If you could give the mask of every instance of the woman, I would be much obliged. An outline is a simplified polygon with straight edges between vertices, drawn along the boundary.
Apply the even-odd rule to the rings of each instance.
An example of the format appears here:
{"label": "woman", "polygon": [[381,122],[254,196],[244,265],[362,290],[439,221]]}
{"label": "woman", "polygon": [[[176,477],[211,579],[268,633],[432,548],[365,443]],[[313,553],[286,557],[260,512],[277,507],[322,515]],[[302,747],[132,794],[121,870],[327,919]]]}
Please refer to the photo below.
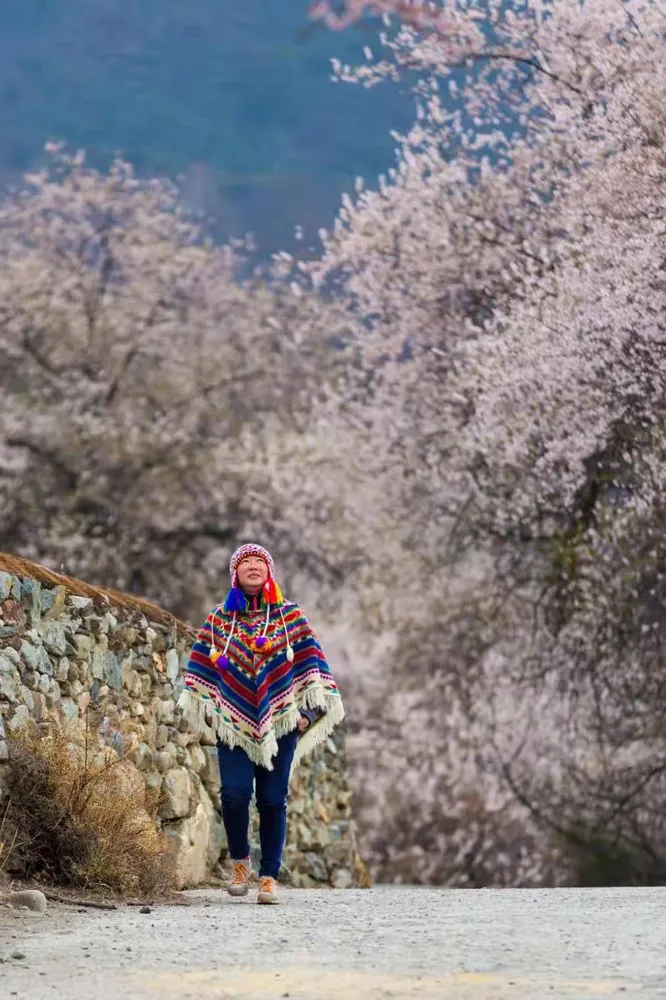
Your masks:
{"label": "woman", "polygon": [[249,854],[249,807],[255,783],[260,823],[261,860],[258,903],[278,903],[277,884],[286,836],[287,797],[290,772],[302,756],[324,740],[345,716],[341,698],[320,646],[303,612],[293,603],[285,600],[275,580],[273,559],[267,550],[256,544],[241,545],[230,559],[231,588],[223,604],[209,613],[191,653],[179,705],[189,723],[199,728],[211,711],[217,736],[223,820],[234,871],[227,891],[233,896],[244,896],[248,892],[251,869]]}

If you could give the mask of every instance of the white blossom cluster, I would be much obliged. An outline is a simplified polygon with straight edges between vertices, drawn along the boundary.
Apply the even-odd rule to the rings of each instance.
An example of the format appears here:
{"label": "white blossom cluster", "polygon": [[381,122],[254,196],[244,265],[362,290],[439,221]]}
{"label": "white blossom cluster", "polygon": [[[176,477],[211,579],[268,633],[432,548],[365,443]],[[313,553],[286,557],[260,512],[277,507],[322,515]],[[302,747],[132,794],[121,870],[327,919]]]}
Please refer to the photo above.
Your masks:
{"label": "white blossom cluster", "polygon": [[[238,278],[241,247],[213,247],[179,205],[175,190],[163,181],[139,182],[128,165],[118,161],[107,174],[89,168],[82,157],[54,147],[45,171],[26,179],[25,187],[0,205],[0,547],[87,580],[149,596],[196,622],[226,591],[228,557],[240,538],[260,537],[272,546],[287,578],[294,569],[306,570],[313,581],[339,571],[345,552],[356,552],[361,517],[342,501],[340,466],[348,449],[326,417],[326,386],[340,360],[327,343],[336,327],[323,302],[295,298],[281,283]],[[357,505],[366,504],[371,483],[355,492]],[[304,537],[303,524],[313,525],[311,537]]]}

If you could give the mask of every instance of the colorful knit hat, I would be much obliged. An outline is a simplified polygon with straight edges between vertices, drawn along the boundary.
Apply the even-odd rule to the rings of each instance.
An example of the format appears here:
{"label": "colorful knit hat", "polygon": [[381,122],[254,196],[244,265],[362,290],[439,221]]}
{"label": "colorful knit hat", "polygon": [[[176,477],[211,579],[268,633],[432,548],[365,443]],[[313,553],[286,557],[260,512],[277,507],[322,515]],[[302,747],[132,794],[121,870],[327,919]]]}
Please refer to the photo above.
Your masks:
{"label": "colorful knit hat", "polygon": [[248,609],[247,598],[238,583],[238,567],[243,560],[252,556],[260,558],[266,563],[268,570],[268,578],[263,589],[264,600],[266,604],[281,605],[284,600],[281,590],[274,578],[275,572],[274,562],[268,550],[258,544],[250,543],[239,547],[232,555],[229,568],[231,577],[232,587],[228,594],[224,603],[224,610],[228,612],[244,611]]}
{"label": "colorful knit hat", "polygon": [[212,662],[220,671],[229,668],[229,649],[236,630],[237,622],[237,614],[248,610],[248,601],[238,581],[238,567],[246,557],[258,557],[264,561],[268,569],[268,578],[263,588],[263,594],[266,611],[265,621],[262,632],[253,638],[250,645],[255,653],[266,654],[273,648],[274,640],[268,634],[271,617],[271,607],[276,606],[279,610],[286,647],[285,655],[288,662],[293,662],[295,654],[291,645],[282,607],[284,600],[282,593],[274,578],[274,562],[269,552],[260,545],[250,543],[241,546],[233,554],[230,563],[230,571],[232,586],[224,602],[223,611],[232,613],[233,617],[223,649],[216,648],[215,627],[211,620],[211,643],[209,656]]}

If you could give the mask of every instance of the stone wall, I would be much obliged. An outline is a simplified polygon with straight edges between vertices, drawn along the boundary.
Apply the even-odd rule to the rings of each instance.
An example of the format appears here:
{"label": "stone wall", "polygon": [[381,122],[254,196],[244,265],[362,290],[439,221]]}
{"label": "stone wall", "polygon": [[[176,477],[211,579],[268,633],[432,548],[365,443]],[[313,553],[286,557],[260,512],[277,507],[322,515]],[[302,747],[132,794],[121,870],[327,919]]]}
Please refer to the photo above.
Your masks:
{"label": "stone wall", "polygon": [[[23,725],[93,727],[103,741],[140,772],[147,787],[159,793],[159,820],[177,847],[181,887],[200,884],[219,872],[218,864],[226,860],[226,844],[220,817],[219,782],[214,733],[209,729],[199,737],[189,732],[176,707],[193,630],[152,605],[86,585],[0,554],[0,800],[9,765],[7,739]],[[285,874],[297,888],[324,885],[347,888],[363,878],[363,866],[356,854],[350,792],[345,768],[344,735],[341,731],[302,765],[293,778]],[[257,817],[253,809],[253,854],[258,854]]]}

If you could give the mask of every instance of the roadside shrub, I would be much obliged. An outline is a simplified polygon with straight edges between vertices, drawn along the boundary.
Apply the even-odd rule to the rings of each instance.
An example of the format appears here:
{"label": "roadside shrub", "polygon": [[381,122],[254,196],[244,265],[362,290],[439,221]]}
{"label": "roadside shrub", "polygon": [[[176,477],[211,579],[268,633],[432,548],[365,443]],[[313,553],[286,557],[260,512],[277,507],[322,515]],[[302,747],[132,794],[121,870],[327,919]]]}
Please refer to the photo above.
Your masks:
{"label": "roadside shrub", "polygon": [[100,750],[96,737],[87,729],[83,734],[70,731],[52,731],[45,735],[23,733],[10,744],[10,779],[6,842],[14,845],[6,864],[7,869],[26,878],[42,878],[56,884],[123,896],[164,895],[175,887],[175,864],[166,835],[159,831],[156,820],[157,800],[152,801],[137,770],[107,748]]}
{"label": "roadside shrub", "polygon": [[7,819],[7,808],[5,808],[0,819],[0,884],[1,886],[10,857],[16,845],[17,836],[15,831],[10,835]]}

